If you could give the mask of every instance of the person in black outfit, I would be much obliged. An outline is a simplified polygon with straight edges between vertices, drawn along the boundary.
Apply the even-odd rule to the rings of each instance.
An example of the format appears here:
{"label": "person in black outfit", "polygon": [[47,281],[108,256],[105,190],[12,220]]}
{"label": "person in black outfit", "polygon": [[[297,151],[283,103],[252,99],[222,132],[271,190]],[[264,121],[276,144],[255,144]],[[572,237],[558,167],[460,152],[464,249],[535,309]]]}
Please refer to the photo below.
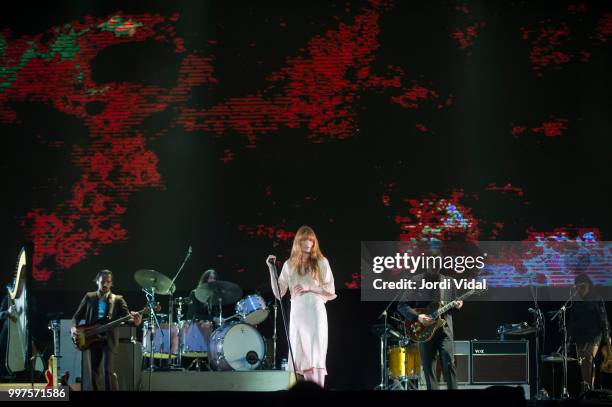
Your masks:
{"label": "person in black outfit", "polygon": [[[439,329],[429,341],[419,344],[419,351],[428,390],[437,390],[439,385],[436,375],[436,366],[438,354],[440,358],[443,375],[449,389],[457,389],[456,376],[456,369],[454,359],[453,326],[452,313],[463,306],[463,301],[455,301],[454,307],[443,316],[446,322],[445,326]],[[406,319],[412,321],[418,321],[427,326],[433,323],[432,319],[426,314],[417,312],[416,308],[427,308],[429,312],[435,311],[439,306],[452,301],[456,298],[456,291],[451,277],[443,276],[436,269],[428,269],[425,273],[415,276],[411,279],[416,282],[416,287],[421,287],[422,281],[431,282],[439,282],[446,278],[450,280],[450,289],[415,290],[407,290],[402,297],[397,307],[397,311]],[[433,255],[440,255],[434,249]]]}
{"label": "person in black outfit", "polygon": [[[213,317],[218,316],[218,304],[204,303],[201,302],[196,298],[195,293],[196,289],[193,289],[190,294],[191,303],[188,307],[187,316],[186,314],[187,320],[192,320],[213,321]],[[205,271],[199,279],[198,286],[200,286],[206,283],[211,283],[219,280],[219,273],[212,269],[210,269]]]}
{"label": "person in black outfit", "polygon": [[[130,323],[136,326],[141,325],[142,317],[137,312],[130,312],[126,302],[122,296],[111,293],[113,278],[111,270],[103,270],[96,274],[95,281],[98,287],[97,291],[89,292],[85,294],[72,319],[72,326],[71,331],[72,335],[76,335],[76,327],[80,320],[84,319],[87,326],[98,322],[103,323],[118,319],[131,314]],[[83,360],[89,359],[91,363],[91,383],[83,383],[84,390],[118,390],[118,380],[115,368],[115,361],[118,350],[118,338],[111,329],[107,332],[105,340],[95,343],[87,350],[83,352]]]}
{"label": "person in black outfit", "polygon": [[568,331],[569,335],[576,344],[577,354],[580,361],[580,367],[582,379],[581,388],[583,392],[592,389],[594,380],[593,360],[598,350],[602,339],[609,344],[610,342],[610,333],[608,320],[605,305],[601,296],[596,295],[593,291],[593,285],[592,281],[586,273],[580,273],[575,278],[575,285],[580,298],[572,304],[568,326]]}

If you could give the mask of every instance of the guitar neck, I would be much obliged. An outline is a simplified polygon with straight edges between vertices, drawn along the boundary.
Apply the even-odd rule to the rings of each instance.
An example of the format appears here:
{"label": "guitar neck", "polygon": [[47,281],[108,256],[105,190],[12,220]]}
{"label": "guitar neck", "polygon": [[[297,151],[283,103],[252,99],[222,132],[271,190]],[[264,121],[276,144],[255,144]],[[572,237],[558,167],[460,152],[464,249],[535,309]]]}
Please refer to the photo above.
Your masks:
{"label": "guitar neck", "polygon": [[454,302],[457,301],[461,301],[467,298],[472,295],[477,291],[475,290],[470,290],[460,296],[454,300],[439,308],[433,313],[432,314],[432,318],[435,319],[449,310],[454,307]]}
{"label": "guitar neck", "polygon": [[[103,325],[99,327],[94,330],[96,334],[104,332],[117,326],[130,319],[131,315],[130,316],[129,314],[125,316],[113,321]],[[144,312],[146,308],[142,310],[137,313],[141,314]]]}

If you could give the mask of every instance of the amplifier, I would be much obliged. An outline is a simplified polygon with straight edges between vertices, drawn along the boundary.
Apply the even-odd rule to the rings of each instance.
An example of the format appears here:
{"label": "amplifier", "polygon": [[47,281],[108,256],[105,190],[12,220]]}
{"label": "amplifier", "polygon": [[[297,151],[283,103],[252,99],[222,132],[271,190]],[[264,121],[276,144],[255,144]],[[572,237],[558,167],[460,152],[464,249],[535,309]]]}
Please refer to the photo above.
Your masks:
{"label": "amplifier", "polygon": [[[456,378],[457,384],[470,384],[470,341],[455,341],[454,343],[454,349],[456,372]],[[443,376],[439,356],[438,358],[437,367],[437,371],[436,371],[439,383],[444,384],[446,383]]]}
{"label": "amplifier", "polygon": [[529,384],[529,348],[527,340],[510,340],[506,341],[494,340],[473,340],[471,343],[471,374],[472,384]]}

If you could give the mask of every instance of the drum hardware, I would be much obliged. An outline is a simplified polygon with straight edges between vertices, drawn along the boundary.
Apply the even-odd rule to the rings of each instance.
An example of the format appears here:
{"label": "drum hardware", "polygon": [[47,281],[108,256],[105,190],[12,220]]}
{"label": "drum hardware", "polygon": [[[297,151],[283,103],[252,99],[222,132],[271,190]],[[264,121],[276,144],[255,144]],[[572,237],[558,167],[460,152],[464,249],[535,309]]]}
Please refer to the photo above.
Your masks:
{"label": "drum hardware", "polygon": [[389,330],[388,319],[388,311],[393,304],[398,300],[402,292],[400,291],[387,305],[377,319],[383,319],[383,323],[373,327],[377,333],[382,327],[382,332],[378,335],[380,338],[380,368],[381,380],[380,384],[375,387],[375,390],[387,390],[389,381],[388,362],[387,355]]}
{"label": "drum hardware", "polygon": [[569,305],[572,301],[578,292],[573,286],[570,290],[570,296],[561,307],[551,318],[551,322],[559,317],[559,329],[562,334],[562,358],[561,358],[563,369],[563,388],[561,396],[562,399],[569,399],[568,385],[567,380],[568,380],[567,373],[568,375],[567,363],[569,360],[567,355],[568,351],[568,347],[566,319],[566,311]]}
{"label": "drum hardware", "polygon": [[152,347],[154,340],[154,327],[157,327],[160,331],[163,339],[164,334],[160,324],[156,313],[157,305],[155,301],[155,293],[156,289],[154,285],[148,288],[150,289],[142,288],[142,290],[145,294],[147,301],[148,306],[150,310],[149,315],[149,321],[147,328],[143,333],[144,337],[149,337],[149,342],[151,345],[151,351],[149,355],[149,374],[151,375],[154,369],[154,353]]}
{"label": "drum hardware", "polygon": [[[179,328],[178,336],[179,334],[178,341],[179,344],[178,349],[178,356],[175,364],[171,363],[169,365],[170,369],[178,370],[182,370],[182,345],[181,331]],[[192,248],[193,247],[189,246],[185,257],[172,280],[171,281],[171,287],[175,287],[175,282],[179,276],[190,257],[192,252]],[[174,311],[173,309],[174,303],[173,296],[174,290],[169,291],[169,324],[172,328],[173,316]],[[183,304],[179,304],[180,307]]]}

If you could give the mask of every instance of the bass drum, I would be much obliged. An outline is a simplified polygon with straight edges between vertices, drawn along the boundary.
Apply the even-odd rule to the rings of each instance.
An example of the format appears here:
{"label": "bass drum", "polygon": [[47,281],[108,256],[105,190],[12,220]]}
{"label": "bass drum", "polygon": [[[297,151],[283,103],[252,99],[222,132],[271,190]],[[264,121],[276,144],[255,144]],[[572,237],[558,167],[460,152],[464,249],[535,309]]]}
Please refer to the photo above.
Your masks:
{"label": "bass drum", "polygon": [[242,323],[234,323],[223,326],[214,331],[210,338],[209,349],[209,363],[214,370],[221,371],[246,371],[259,369],[265,357],[265,345],[264,340],[256,328],[248,324]]}

